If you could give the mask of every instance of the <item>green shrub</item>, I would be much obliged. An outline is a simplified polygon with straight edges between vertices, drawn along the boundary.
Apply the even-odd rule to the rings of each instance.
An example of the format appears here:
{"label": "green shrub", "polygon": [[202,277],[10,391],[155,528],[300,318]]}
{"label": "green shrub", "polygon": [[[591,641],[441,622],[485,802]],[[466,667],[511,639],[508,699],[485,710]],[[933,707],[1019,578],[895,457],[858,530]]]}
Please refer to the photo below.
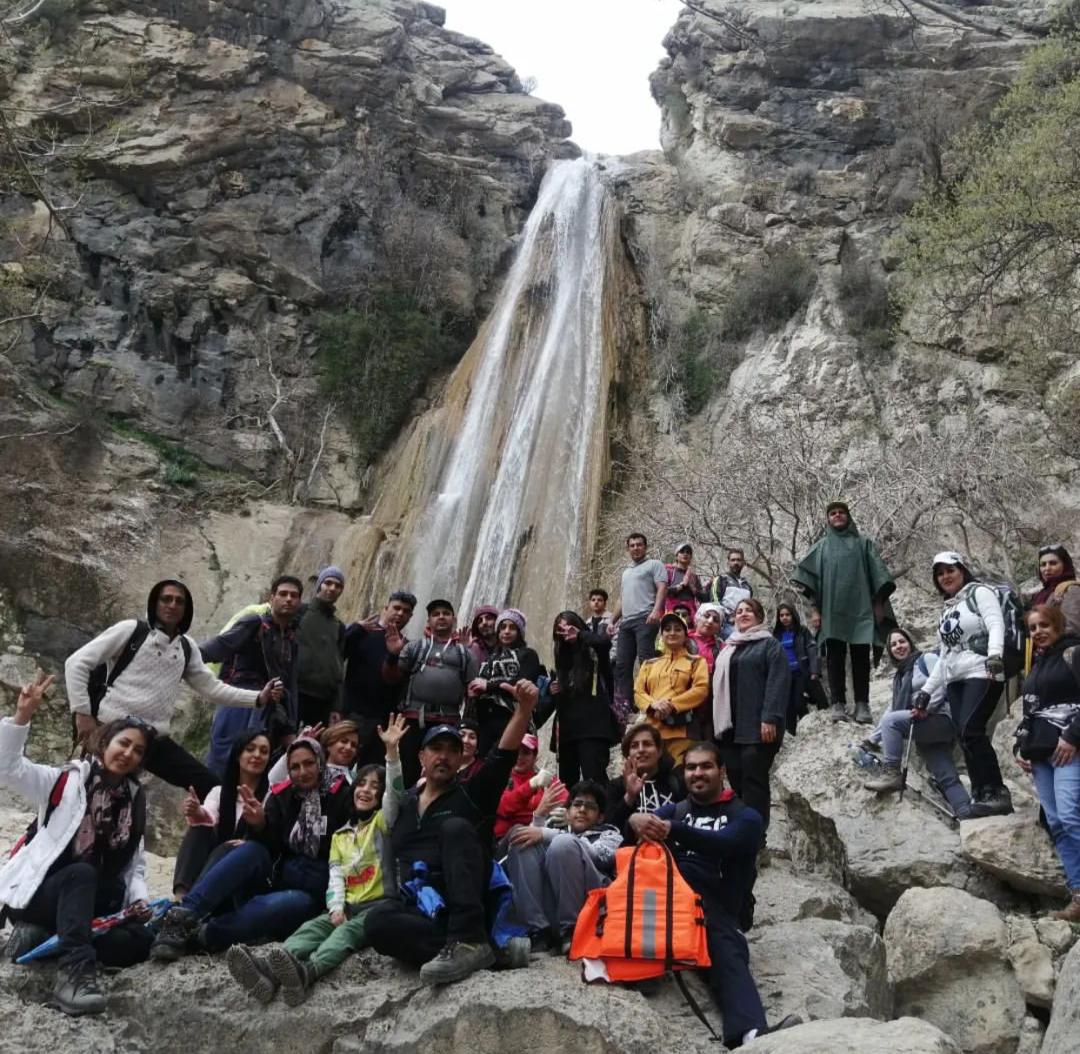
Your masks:
{"label": "green shrub", "polygon": [[738,346],[722,338],[720,320],[696,309],[670,335],[668,345],[670,360],[667,390],[678,388],[681,392],[686,413],[691,416],[701,411],[713,395],[725,389],[742,357]]}
{"label": "green shrub", "polygon": [[428,380],[456,361],[467,347],[471,335],[459,320],[422,309],[410,298],[390,293],[377,294],[365,308],[324,315],[316,326],[321,388],[326,396],[337,401],[348,424],[361,462],[370,462],[393,440],[407,417],[413,400],[421,394]]}
{"label": "green shrub", "polygon": [[897,309],[891,298],[884,278],[867,261],[853,259],[843,263],[838,284],[839,301],[847,320],[849,331],[872,350],[884,351],[891,347],[895,340],[895,327],[898,317]]}
{"label": "green shrub", "polygon": [[781,327],[807,303],[817,281],[811,262],[796,250],[786,250],[778,254],[755,261],[737,275],[730,288],[724,309],[720,335],[725,340],[745,340],[759,327],[770,333]]}
{"label": "green shrub", "polygon": [[164,481],[170,486],[187,486],[195,484],[210,471],[205,463],[185,448],[182,444],[171,441],[157,434],[146,431],[121,418],[113,418],[110,423],[114,431],[118,434],[144,443],[157,453],[163,469]]}

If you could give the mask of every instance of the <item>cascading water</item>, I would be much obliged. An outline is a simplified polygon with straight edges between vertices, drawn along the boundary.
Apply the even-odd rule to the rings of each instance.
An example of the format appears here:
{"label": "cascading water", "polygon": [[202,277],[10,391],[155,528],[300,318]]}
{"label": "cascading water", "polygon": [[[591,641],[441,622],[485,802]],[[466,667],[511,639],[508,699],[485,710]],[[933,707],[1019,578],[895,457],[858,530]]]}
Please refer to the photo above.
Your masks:
{"label": "cascading water", "polygon": [[421,600],[446,596],[465,614],[477,603],[518,604],[534,618],[547,618],[578,598],[569,594],[587,551],[588,509],[599,488],[597,467],[605,458],[607,383],[612,371],[610,341],[605,345],[605,274],[617,227],[596,167],[586,159],[554,163],[544,179],[513,264],[487,324],[459,371],[467,371],[464,405],[423,510],[409,531],[407,573],[399,579],[408,582]]}

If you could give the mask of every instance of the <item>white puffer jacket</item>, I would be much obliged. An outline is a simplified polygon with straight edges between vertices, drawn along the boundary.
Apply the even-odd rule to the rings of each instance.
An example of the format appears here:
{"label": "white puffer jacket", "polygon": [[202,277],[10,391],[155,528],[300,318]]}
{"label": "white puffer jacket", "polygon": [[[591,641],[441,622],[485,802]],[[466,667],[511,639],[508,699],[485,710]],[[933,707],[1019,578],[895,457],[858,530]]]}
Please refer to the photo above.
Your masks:
{"label": "white puffer jacket", "polygon": [[[6,861],[0,871],[0,904],[16,909],[26,908],[50,867],[66,848],[76,833],[86,811],[86,782],[90,769],[90,762],[72,762],[62,768],[29,762],[23,754],[30,726],[16,724],[9,717],[0,721],[0,785],[12,791],[38,810],[38,831],[32,840]],[[147,898],[145,850],[142,839],[124,872],[126,894],[124,906]],[[50,795],[65,767],[70,771],[59,802],[45,824],[45,817]]]}
{"label": "white puffer jacket", "polygon": [[989,656],[1003,656],[1005,624],[997,593],[988,585],[973,582],[966,585],[953,597],[946,600],[939,622],[939,660],[921,690],[931,696],[951,683],[972,679],[992,679],[985,665]]}

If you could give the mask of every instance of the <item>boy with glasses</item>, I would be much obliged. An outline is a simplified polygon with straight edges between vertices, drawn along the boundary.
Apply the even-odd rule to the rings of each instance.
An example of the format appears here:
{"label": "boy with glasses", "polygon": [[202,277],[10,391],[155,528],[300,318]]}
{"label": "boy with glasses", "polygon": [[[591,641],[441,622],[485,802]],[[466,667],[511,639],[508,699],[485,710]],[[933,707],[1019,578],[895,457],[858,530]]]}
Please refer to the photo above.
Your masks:
{"label": "boy with glasses", "polygon": [[563,788],[557,785],[548,788],[535,811],[531,825],[515,827],[510,834],[507,870],[512,882],[514,903],[519,920],[527,927],[534,951],[549,945],[554,953],[565,955],[569,949],[576,921],[589,891],[609,883],[614,872],[616,851],[623,842],[618,827],[603,822],[607,798],[604,788],[598,782],[586,780],[574,785],[566,808],[567,830],[548,826],[551,813],[559,803]]}

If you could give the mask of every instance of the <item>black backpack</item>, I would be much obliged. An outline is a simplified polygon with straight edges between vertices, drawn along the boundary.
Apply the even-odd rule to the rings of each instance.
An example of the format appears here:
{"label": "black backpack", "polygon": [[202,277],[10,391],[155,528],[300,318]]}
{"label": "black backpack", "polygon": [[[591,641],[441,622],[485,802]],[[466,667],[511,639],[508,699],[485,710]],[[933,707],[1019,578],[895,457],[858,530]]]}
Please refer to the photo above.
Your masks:
{"label": "black backpack", "polygon": [[[90,672],[87,687],[92,716],[97,718],[100,704],[107,691],[128,666],[149,635],[150,629],[148,622],[140,619],[110,671],[106,663],[101,663]],[[186,672],[191,656],[191,645],[186,636],[181,635],[181,644],[184,654],[184,672]]]}

